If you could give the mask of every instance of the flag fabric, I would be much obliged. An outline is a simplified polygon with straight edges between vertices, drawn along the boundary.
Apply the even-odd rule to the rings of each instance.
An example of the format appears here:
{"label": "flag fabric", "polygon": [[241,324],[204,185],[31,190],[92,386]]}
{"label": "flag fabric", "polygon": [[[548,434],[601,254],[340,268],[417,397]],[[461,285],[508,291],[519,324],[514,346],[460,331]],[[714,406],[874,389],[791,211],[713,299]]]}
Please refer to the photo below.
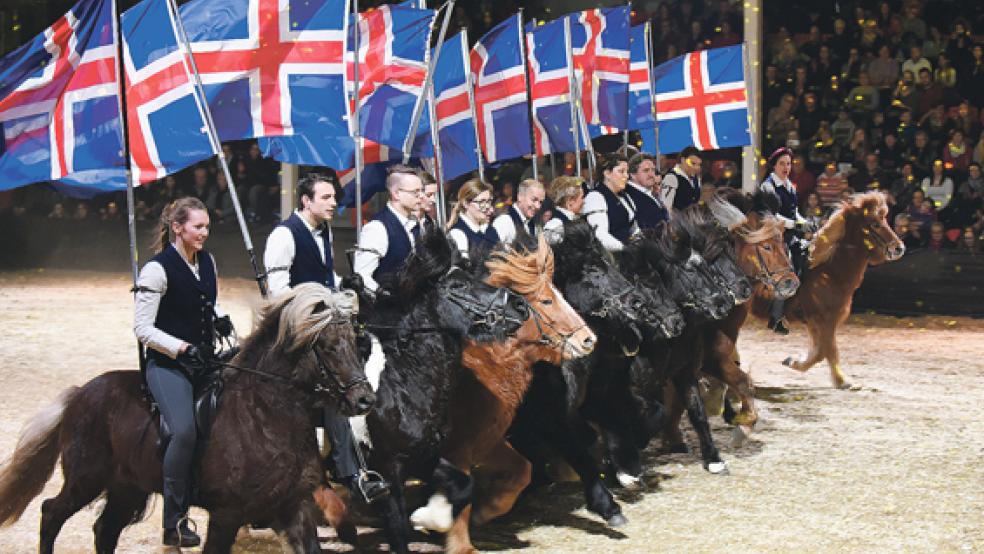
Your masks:
{"label": "flag fabric", "polygon": [[648,23],[631,27],[631,59],[630,68],[628,130],[635,130],[654,128],[655,122],[653,111],[651,81],[652,77],[648,43],[649,38]]}
{"label": "flag fabric", "polygon": [[[362,196],[362,203],[368,202],[376,193],[385,191],[385,181],[389,167],[402,162],[403,156],[402,150],[366,140],[363,147]],[[356,200],[355,167],[336,171],[343,194],[338,206],[339,211],[355,206]]]}
{"label": "flag fabric", "polygon": [[627,128],[628,90],[630,67],[630,45],[629,6],[587,10],[565,16],[571,19],[571,42],[577,81],[585,118],[588,124],[612,127],[616,130]]}
{"label": "flag fabric", "polygon": [[480,143],[486,160],[490,163],[523,156],[532,152],[526,82],[522,52],[523,33],[519,13],[500,23],[479,40],[471,50],[470,61]]}
{"label": "flag fabric", "polygon": [[132,177],[136,183],[146,183],[176,172],[196,162],[216,154],[207,134],[207,127],[201,102],[188,64],[187,51],[179,41],[174,17],[167,0],[146,0],[122,14],[121,21],[127,103],[126,101]]}
{"label": "flag fabric", "polygon": [[660,151],[667,153],[678,152],[687,146],[693,145],[701,150],[710,150],[751,144],[748,119],[748,108],[743,59],[743,47],[739,45],[729,47],[692,52],[663,63],[654,69],[653,76],[655,83],[657,119]]}
{"label": "flag fabric", "polygon": [[76,196],[83,196],[125,188],[125,178],[117,72],[118,66],[114,6],[112,0],[81,0],[67,13],[33,39],[0,59],[0,176],[0,191],[42,181],[60,181],[66,185],[63,191]]}
{"label": "flag fabric", "polygon": [[534,142],[537,157],[556,152],[572,152],[576,150],[573,138],[573,120],[571,106],[572,61],[569,47],[569,20],[561,18],[539,26],[528,24],[526,33],[530,87],[530,99],[533,117]]}
{"label": "flag fabric", "polygon": [[[311,131],[320,136],[348,136],[344,90],[344,57],[349,5],[345,0],[193,0],[179,9],[219,136],[223,140],[298,135]],[[296,149],[302,151],[311,144],[302,144]]]}
{"label": "flag fabric", "polygon": [[349,32],[349,59],[347,65],[347,74],[350,85],[355,89],[354,52],[358,50],[359,66],[358,100],[360,134],[367,139],[401,150],[409,150],[408,138],[413,117],[418,104],[424,101],[423,92],[430,55],[430,39],[436,12],[432,10],[423,10],[397,5],[384,5],[359,15],[358,49],[355,44],[355,25]]}

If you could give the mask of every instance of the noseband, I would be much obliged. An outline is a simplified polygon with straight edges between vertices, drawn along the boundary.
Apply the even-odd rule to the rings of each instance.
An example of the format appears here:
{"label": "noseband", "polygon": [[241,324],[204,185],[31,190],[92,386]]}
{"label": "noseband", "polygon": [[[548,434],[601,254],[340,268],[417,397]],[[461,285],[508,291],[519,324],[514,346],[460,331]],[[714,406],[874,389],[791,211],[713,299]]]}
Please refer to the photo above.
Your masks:
{"label": "noseband", "polygon": [[[782,275],[789,274],[795,274],[795,270],[792,266],[791,262],[778,270],[770,270],[761,252],[761,244],[755,244],[753,245],[757,259],[759,271],[754,278],[773,290],[775,290],[782,279]],[[787,254],[787,260],[790,258]]]}
{"label": "noseband", "polygon": [[631,309],[638,309],[638,306],[631,306],[622,299],[636,289],[631,285],[623,290],[613,295],[605,296],[603,299],[600,307],[590,312],[589,315],[600,318],[607,318],[626,314]]}
{"label": "noseband", "polygon": [[[877,245],[882,248],[883,253],[887,258],[891,259],[892,256],[889,250],[890,244],[888,240],[881,236],[881,234],[876,230],[871,230],[866,225],[863,229],[866,237],[873,236]],[[871,245],[866,245],[869,251],[875,250],[875,247]]]}

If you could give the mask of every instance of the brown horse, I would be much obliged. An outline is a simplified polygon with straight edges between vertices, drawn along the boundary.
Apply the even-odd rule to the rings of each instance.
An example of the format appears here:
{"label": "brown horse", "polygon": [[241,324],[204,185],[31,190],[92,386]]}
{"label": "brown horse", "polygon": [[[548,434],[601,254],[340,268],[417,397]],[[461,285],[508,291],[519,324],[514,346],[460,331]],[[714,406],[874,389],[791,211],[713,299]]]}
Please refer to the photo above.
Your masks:
{"label": "brown horse", "polygon": [[[828,362],[834,387],[843,389],[851,388],[842,371],[836,341],[836,328],[849,317],[853,294],[860,285],[869,264],[878,264],[899,259],[905,253],[905,247],[886,221],[888,210],[884,194],[876,191],[857,195],[834,212],[812,242],[809,251],[808,267],[804,269],[798,291],[786,304],[786,315],[791,319],[805,322],[811,341],[811,346],[804,360],[795,360],[790,356],[782,363],[799,371],[805,371],[824,359]],[[755,295],[751,312],[759,318],[768,319],[769,300],[762,295]]]}
{"label": "brown horse", "polygon": [[[791,264],[783,238],[784,226],[778,219],[751,210],[752,204],[739,194],[725,194],[714,197],[707,205],[719,223],[729,228],[738,265],[754,284],[756,297],[787,299],[795,293],[800,283]],[[705,332],[706,344],[710,347],[705,349],[702,372],[723,381],[741,400],[741,411],[729,422],[735,424],[735,440],[745,437],[758,420],[754,402],[754,388],[750,375],[738,365],[737,344],[738,335],[749,313],[750,303],[744,302],[735,306],[725,318],[708,326]]]}
{"label": "brown horse", "polygon": [[[353,320],[358,305],[354,293],[333,293],[318,284],[302,284],[267,307],[254,333],[244,341],[242,350],[221,374],[226,385],[210,436],[196,464],[201,486],[195,503],[211,513],[204,553],[229,553],[239,528],[246,524],[272,528],[285,535],[295,552],[321,552],[317,534],[317,511],[312,494],[323,478],[310,414],[317,405],[338,403],[340,412],[355,416],[368,410],[374,401],[357,348]],[[141,377],[138,371],[115,371],[102,374],[82,386],[67,389],[58,400],[27,423],[9,463],[0,470],[0,524],[13,524],[43,488],[61,457],[64,483],[58,495],[43,502],[41,510],[40,552],[51,554],[57,535],[67,519],[103,494],[107,502],[94,526],[95,550],[101,554],[115,551],[121,530],[142,518],[149,495],[162,490],[162,465],[157,453],[158,429],[149,404],[141,391]]]}
{"label": "brown horse", "polygon": [[[463,373],[451,401],[452,430],[444,449],[444,458],[465,474],[470,474],[472,467],[481,464],[483,471],[493,482],[487,488],[495,494],[481,499],[473,518],[471,505],[464,506],[454,519],[447,537],[446,551],[452,554],[475,552],[469,537],[469,520],[482,523],[500,515],[513,505],[517,496],[530,483],[531,464],[510,446],[504,437],[532,379],[532,367],[538,360],[556,364],[588,355],[594,348],[596,336],[553,285],[554,260],[552,251],[541,235],[535,251],[530,253],[512,251],[496,252],[486,266],[490,272],[486,282],[494,286],[509,288],[523,295],[531,305],[531,317],[515,336],[502,343],[468,343],[463,354],[463,365],[472,371]],[[418,511],[414,521],[431,518]]]}

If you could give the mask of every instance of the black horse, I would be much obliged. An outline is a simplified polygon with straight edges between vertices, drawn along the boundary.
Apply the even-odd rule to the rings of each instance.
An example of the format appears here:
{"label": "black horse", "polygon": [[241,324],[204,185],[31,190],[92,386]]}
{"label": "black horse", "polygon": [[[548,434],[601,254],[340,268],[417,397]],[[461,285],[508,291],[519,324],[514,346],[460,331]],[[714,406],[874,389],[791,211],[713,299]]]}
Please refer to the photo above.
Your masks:
{"label": "black horse", "polygon": [[506,289],[492,287],[458,266],[458,251],[441,231],[425,234],[397,278],[383,284],[393,293],[384,297],[365,313],[368,329],[378,336],[387,360],[377,389],[377,402],[366,418],[371,446],[368,463],[391,483],[391,493],[385,502],[376,502],[391,548],[397,552],[408,552],[411,531],[403,484],[410,475],[429,479],[437,466],[453,473],[453,468],[440,460],[441,447],[449,434],[448,405],[459,376],[463,344],[466,339],[481,342],[500,341],[514,333],[530,316],[529,306],[524,298]]}
{"label": "black horse", "polygon": [[[353,322],[358,305],[353,292],[334,293],[317,284],[303,284],[266,307],[256,330],[245,340],[241,351],[221,373],[225,388],[210,437],[196,465],[202,487],[194,503],[210,511],[205,553],[229,553],[239,528],[247,524],[275,529],[285,535],[296,552],[320,552],[316,527],[318,519],[313,493],[323,479],[310,413],[318,406],[330,404],[349,416],[364,413],[374,401],[358,352]],[[138,371],[115,371],[102,374],[82,386],[66,389],[56,402],[34,417],[24,429],[11,460],[0,473],[0,524],[14,522],[48,481],[60,456],[65,483],[58,495],[42,503],[40,552],[52,553],[58,532],[68,518],[103,494],[107,501],[94,526],[96,552],[114,552],[121,530],[142,518],[149,495],[162,490],[162,466],[157,453],[158,429],[142,389]]]}
{"label": "black horse", "polygon": [[580,447],[581,437],[593,434],[578,410],[589,389],[595,394],[598,387],[607,387],[628,392],[628,372],[630,363],[644,340],[657,336],[667,339],[683,330],[683,318],[676,304],[668,300],[665,291],[641,286],[628,280],[619,270],[612,257],[595,238],[593,230],[585,221],[565,224],[563,241],[554,246],[557,269],[555,283],[569,301],[587,321],[599,337],[598,345],[590,356],[558,366],[542,363],[536,365],[531,386],[509,433],[510,443],[533,463],[533,485],[545,482],[544,467],[549,455],[555,452],[560,453],[581,477],[588,509],[602,517],[609,525],[618,526],[626,521],[617,502],[601,480],[599,465],[586,449]]}

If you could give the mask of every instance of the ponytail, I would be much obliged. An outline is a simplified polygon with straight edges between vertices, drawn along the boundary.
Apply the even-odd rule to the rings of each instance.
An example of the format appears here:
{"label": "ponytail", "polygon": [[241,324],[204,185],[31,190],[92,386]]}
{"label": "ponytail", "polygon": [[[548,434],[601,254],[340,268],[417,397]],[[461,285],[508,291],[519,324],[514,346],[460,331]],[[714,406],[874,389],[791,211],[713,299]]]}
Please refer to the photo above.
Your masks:
{"label": "ponytail", "polygon": [[188,220],[190,211],[195,210],[207,211],[206,207],[202,201],[195,197],[182,197],[170,203],[163,209],[157,226],[154,234],[155,242],[153,249],[155,253],[161,252],[174,239],[171,227],[173,223],[184,224]]}

